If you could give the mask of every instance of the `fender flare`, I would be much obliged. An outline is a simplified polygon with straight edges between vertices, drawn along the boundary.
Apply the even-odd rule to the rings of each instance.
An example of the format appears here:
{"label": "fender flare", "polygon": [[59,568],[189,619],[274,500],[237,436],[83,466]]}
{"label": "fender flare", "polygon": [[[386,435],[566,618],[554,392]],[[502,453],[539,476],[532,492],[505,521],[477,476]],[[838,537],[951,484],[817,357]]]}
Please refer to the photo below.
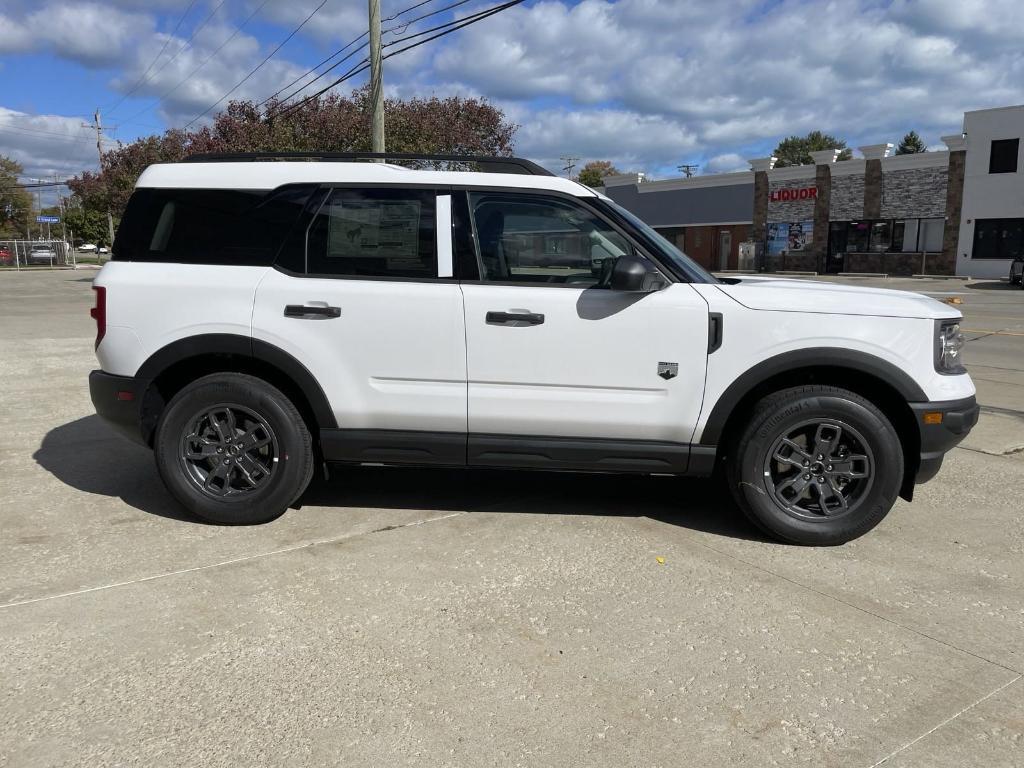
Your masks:
{"label": "fender flare", "polygon": [[926,402],[928,398],[920,386],[906,372],[879,357],[855,350],[825,347],[794,350],[769,358],[755,365],[736,378],[717,400],[702,432],[700,440],[700,445],[718,445],[727,421],[741,401],[761,383],[777,375],[801,369],[809,369],[817,367],[843,368],[868,375],[883,382],[891,387],[908,402]]}
{"label": "fender flare", "polygon": [[320,428],[337,428],[337,422],[328,400],[318,381],[302,363],[289,353],[270,343],[249,337],[233,334],[201,334],[177,340],[154,352],[139,368],[135,378],[152,381],[171,366],[193,357],[222,354],[245,357],[262,362],[278,370],[298,387],[308,402]]}

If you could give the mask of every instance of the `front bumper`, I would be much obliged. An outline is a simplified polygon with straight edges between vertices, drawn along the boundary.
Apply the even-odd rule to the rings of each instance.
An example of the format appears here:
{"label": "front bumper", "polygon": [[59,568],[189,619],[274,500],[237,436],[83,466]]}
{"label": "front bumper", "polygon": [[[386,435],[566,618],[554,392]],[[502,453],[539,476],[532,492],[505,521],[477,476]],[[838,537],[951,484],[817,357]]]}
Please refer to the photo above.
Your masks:
{"label": "front bumper", "polygon": [[945,454],[963,440],[978,421],[980,411],[975,396],[959,400],[921,403],[910,403],[920,434],[920,462],[915,481],[918,484],[926,482],[934,477],[939,471]]}
{"label": "front bumper", "polygon": [[118,432],[132,441],[145,446],[149,446],[149,437],[152,431],[151,426],[144,417],[144,402],[150,382],[146,380],[108,374],[100,370],[95,370],[90,373],[89,380],[90,394],[97,414]]}

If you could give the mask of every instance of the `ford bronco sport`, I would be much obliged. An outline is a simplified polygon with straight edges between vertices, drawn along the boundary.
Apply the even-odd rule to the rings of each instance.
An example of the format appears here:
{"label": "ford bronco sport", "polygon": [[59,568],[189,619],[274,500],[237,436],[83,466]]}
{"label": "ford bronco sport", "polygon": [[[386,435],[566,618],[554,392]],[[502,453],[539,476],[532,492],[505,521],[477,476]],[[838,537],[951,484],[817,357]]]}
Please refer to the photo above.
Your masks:
{"label": "ford bronco sport", "polygon": [[[740,508],[767,533],[794,544],[838,544],[864,534],[938,471],[945,453],[964,437],[978,418],[974,387],[961,362],[960,313],[921,294],[764,277],[715,279],[635,216],[595,191],[516,158],[402,156],[338,155],[198,155],[182,163],[152,165],[141,175],[121,222],[112,257],[94,282],[99,369],[89,379],[96,411],[131,439],[153,449],[159,472],[169,491],[194,514],[219,523],[261,523],[295,505],[319,464],[434,465],[707,476],[720,471]],[[426,170],[399,166],[413,159],[473,170]]]}

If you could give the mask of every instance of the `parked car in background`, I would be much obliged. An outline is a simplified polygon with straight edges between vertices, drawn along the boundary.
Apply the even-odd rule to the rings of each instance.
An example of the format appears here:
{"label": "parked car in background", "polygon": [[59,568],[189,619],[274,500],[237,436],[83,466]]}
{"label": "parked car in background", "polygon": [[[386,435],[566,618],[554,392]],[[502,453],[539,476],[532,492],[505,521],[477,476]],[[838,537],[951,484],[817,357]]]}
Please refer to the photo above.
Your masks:
{"label": "parked car in background", "polygon": [[1010,267],[1009,276],[1009,281],[1010,285],[1020,285],[1024,289],[1024,255],[1020,255],[1015,258]]}
{"label": "parked car in background", "polygon": [[51,245],[43,243],[31,246],[27,259],[27,263],[31,265],[39,265],[41,264],[52,265],[56,257],[56,254]]}
{"label": "parked car in background", "polygon": [[100,254],[107,254],[110,252],[108,247],[104,246],[100,246],[97,252]]}
{"label": "parked car in background", "polygon": [[15,266],[15,261],[14,256],[8,246],[4,245],[0,245],[0,266]]}
{"label": "parked car in background", "polygon": [[80,252],[86,253],[95,252],[97,249],[96,244],[86,243],[79,246],[77,250]]}

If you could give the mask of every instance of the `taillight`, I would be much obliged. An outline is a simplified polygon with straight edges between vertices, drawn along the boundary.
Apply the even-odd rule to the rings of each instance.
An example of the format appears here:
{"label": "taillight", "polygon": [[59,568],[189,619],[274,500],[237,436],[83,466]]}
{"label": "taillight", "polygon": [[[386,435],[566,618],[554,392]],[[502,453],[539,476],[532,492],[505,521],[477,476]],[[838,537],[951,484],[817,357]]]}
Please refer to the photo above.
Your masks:
{"label": "taillight", "polygon": [[94,286],[96,304],[90,311],[90,315],[96,322],[96,338],[95,345],[97,349],[105,334],[106,328],[106,288],[102,286]]}

